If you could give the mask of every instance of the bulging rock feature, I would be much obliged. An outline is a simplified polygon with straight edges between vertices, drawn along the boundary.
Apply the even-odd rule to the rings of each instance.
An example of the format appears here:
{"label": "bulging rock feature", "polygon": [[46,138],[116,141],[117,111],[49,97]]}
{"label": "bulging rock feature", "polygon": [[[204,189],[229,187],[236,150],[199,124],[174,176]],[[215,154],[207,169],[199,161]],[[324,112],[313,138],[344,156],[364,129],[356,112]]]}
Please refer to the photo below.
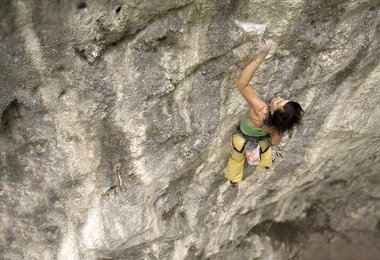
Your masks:
{"label": "bulging rock feature", "polygon": [[[3,0],[0,4],[0,62],[1,68],[0,87],[0,259],[270,259],[377,259],[380,254],[380,156],[380,91],[380,5],[377,0],[357,1],[296,0],[278,1],[243,0],[229,1],[206,0],[112,1],[51,1]],[[251,166],[246,167],[243,182],[234,190],[224,178],[232,132],[247,106],[234,85],[238,74],[260,49],[264,39],[271,39],[278,44],[276,52],[262,64],[251,83],[265,101],[276,95],[299,101],[305,111],[303,124],[291,137],[287,136],[280,145],[282,156],[275,160],[273,169],[260,174]]]}

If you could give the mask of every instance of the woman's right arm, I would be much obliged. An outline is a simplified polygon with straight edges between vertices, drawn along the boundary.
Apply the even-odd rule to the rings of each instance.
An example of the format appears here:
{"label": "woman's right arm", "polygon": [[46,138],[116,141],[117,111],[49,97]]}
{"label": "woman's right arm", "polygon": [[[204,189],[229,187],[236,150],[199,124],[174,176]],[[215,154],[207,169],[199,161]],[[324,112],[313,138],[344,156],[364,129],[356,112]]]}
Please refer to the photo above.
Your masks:
{"label": "woman's right arm", "polygon": [[260,65],[261,65],[269,51],[272,43],[268,41],[265,46],[263,50],[258,53],[255,57],[243,70],[240,74],[236,82],[236,85],[240,92],[246,100],[254,109],[256,108],[260,110],[264,108],[266,105],[264,101],[260,99],[253,88],[249,87],[249,83],[254,74]]}

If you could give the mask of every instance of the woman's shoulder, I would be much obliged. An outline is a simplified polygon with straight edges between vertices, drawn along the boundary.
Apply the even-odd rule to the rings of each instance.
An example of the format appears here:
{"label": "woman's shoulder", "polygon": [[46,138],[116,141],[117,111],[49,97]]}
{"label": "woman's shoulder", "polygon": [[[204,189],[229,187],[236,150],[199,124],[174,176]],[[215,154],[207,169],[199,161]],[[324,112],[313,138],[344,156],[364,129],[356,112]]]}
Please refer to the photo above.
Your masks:
{"label": "woman's shoulder", "polygon": [[251,108],[247,114],[247,119],[251,124],[251,125],[255,127],[260,128],[264,126],[266,117],[267,117],[267,113],[265,109],[258,110],[256,109]]}
{"label": "woman's shoulder", "polygon": [[250,107],[250,111],[254,112],[257,115],[262,114],[266,114],[268,110],[268,105],[263,101],[261,102],[259,102],[256,106],[252,106]]}

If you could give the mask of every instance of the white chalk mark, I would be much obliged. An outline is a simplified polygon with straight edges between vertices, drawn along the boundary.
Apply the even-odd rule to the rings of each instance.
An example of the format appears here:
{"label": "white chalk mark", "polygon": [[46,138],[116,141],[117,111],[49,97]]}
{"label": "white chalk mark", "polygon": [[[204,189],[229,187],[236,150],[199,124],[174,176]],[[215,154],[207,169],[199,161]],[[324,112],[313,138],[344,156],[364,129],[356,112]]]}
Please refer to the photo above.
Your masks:
{"label": "white chalk mark", "polygon": [[244,22],[236,20],[234,20],[235,24],[241,28],[243,30],[248,33],[251,33],[255,35],[260,35],[261,37],[264,33],[266,29],[267,24],[260,24],[249,22]]}

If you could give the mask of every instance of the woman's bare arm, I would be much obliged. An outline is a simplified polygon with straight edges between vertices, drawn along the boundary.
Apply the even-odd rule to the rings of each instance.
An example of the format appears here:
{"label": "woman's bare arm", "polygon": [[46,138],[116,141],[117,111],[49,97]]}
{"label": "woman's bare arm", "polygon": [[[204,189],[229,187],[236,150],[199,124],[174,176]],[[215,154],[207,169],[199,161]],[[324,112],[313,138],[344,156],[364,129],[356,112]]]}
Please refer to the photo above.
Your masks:
{"label": "woman's bare arm", "polygon": [[271,145],[277,145],[281,142],[283,134],[276,132],[278,131],[273,131],[270,136],[270,141]]}
{"label": "woman's bare arm", "polygon": [[266,44],[263,50],[258,53],[255,57],[243,70],[236,81],[236,85],[243,96],[253,109],[259,111],[265,108],[265,102],[260,98],[258,96],[253,88],[249,87],[249,83],[254,74],[260,65],[261,65],[269,51],[272,43],[269,40]]}

